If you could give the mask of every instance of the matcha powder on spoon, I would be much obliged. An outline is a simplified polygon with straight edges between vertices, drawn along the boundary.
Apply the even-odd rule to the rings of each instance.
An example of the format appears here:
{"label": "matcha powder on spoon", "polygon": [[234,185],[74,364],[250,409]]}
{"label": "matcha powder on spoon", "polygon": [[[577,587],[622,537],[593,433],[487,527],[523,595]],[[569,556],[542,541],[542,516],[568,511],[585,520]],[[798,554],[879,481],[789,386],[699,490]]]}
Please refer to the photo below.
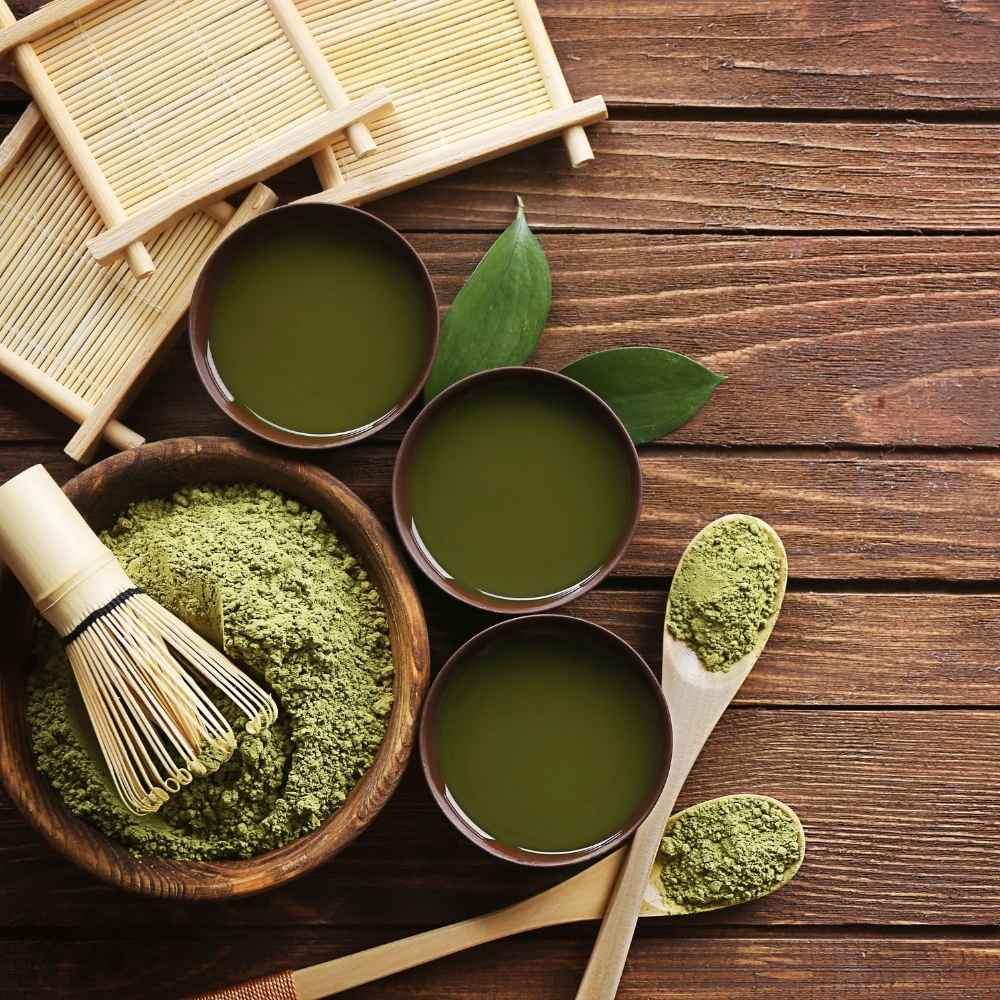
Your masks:
{"label": "matcha powder on spoon", "polygon": [[372,761],[385,734],[392,699],[394,670],[382,600],[360,566],[320,515],[273,491],[250,485],[183,489],[170,499],[135,503],[103,538],[134,581],[154,598],[216,644],[271,691],[279,705],[279,720],[269,729],[250,735],[236,709],[221,697],[218,704],[238,735],[236,753],[217,771],[182,788],[156,814],[139,819],[125,810],[110,783],[59,640],[41,625],[29,687],[28,716],[37,763],[71,810],[138,854],[194,860],[250,857],[287,844],[315,829],[339,807]]}
{"label": "matcha powder on spoon", "polygon": [[693,543],[682,561],[671,587],[667,626],[673,637],[687,644],[709,671],[727,671],[753,649],[761,631],[778,609],[780,588],[783,575],[783,559],[766,530],[754,518],[732,517],[711,526]]}
{"label": "matcha powder on spoon", "polygon": [[661,868],[659,882],[664,899],[690,911],[740,903],[765,895],[789,879],[801,863],[804,849],[799,826],[793,815],[774,800],[762,796],[733,795],[703,803],[679,814],[666,828],[658,858]]}

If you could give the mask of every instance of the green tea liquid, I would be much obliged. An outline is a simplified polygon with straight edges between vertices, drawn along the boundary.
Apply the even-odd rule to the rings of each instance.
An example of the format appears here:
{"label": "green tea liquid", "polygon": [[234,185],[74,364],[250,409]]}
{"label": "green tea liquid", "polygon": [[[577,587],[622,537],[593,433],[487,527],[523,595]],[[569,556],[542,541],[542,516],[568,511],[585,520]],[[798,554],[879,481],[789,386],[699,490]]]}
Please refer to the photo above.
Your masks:
{"label": "green tea liquid", "polygon": [[325,226],[295,223],[258,240],[245,240],[232,259],[214,293],[209,314],[209,352],[220,382],[235,401],[267,422],[289,431],[326,435],[362,428],[395,410],[413,388],[430,353],[425,292],[418,273],[399,254],[377,240]]}
{"label": "green tea liquid", "polygon": [[535,634],[499,637],[459,666],[449,677],[438,704],[433,749],[450,795],[474,826],[504,845],[542,853],[565,852],[598,845],[627,825],[654,789],[666,751],[660,704],[622,649],[611,641],[540,626]]}
{"label": "green tea liquid", "polygon": [[609,559],[629,529],[633,513],[634,471],[629,450],[615,429],[569,387],[553,381],[527,382],[510,378],[482,384],[459,394],[429,419],[417,441],[410,466],[408,489],[413,531],[431,559],[463,589],[492,597],[527,600],[561,594],[583,583]]}

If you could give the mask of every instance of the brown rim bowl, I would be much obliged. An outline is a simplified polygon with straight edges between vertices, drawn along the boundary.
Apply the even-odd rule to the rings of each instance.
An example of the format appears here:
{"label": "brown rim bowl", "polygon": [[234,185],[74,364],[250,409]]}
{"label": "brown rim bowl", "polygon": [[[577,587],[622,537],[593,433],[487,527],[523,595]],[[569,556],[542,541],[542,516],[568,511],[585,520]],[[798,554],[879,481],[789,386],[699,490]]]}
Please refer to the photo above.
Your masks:
{"label": "brown rim bowl", "polygon": [[385,738],[373,762],[338,811],[313,832],[284,847],[247,860],[183,862],[157,858],[135,859],[128,850],[72,814],[36,768],[24,711],[33,608],[9,573],[3,572],[2,629],[7,638],[0,664],[0,776],[14,803],[51,846],[90,873],[121,888],[149,896],[189,900],[218,900],[261,892],[297,878],[336,855],[371,823],[398,785],[412,749],[422,701],[430,677],[428,635],[420,602],[393,542],[367,506],[338,480],[317,468],[221,438],[183,438],[161,442],[118,454],[86,470],[66,484],[65,491],[94,529],[106,529],[130,503],[147,497],[165,497],[181,486],[202,483],[257,483],[280,491],[323,513],[365,566],[385,603],[395,666],[394,701]]}
{"label": "brown rim bowl", "polygon": [[[559,373],[533,367],[504,367],[473,374],[452,385],[433,398],[413,422],[404,437],[396,458],[392,487],[394,515],[398,531],[409,554],[427,577],[448,594],[472,606],[498,614],[520,615],[553,610],[581,596],[606,578],[623,556],[635,533],[642,510],[642,474],[637,450],[622,422],[604,400],[578,382]],[[515,379],[555,383],[568,386],[615,432],[629,461],[632,472],[632,515],[617,545],[602,565],[585,579],[553,596],[523,599],[490,597],[460,585],[442,572],[414,531],[408,492],[408,476],[414,452],[423,430],[434,415],[462,394],[475,391],[480,386],[498,381]]]}
{"label": "brown rim bowl", "polygon": [[[650,813],[660,795],[668,777],[673,747],[671,718],[665,696],[659,681],[640,654],[627,642],[611,631],[586,620],[565,615],[534,615],[506,620],[477,634],[456,651],[437,675],[429,691],[420,727],[420,753],[423,770],[432,795],[448,820],[468,839],[492,855],[529,867],[554,867],[570,865],[593,859],[612,850],[628,838]],[[662,713],[665,752],[654,784],[626,825],[597,844],[571,851],[550,854],[535,852],[504,844],[488,836],[470,821],[447,792],[445,782],[433,750],[433,737],[437,710],[449,676],[461,669],[467,659],[504,633],[521,633],[533,630],[576,630],[602,641],[610,641],[626,653],[625,660],[641,673]]]}
{"label": "brown rim bowl", "polygon": [[[432,280],[422,260],[413,247],[397,230],[370,213],[348,206],[324,203],[293,203],[264,213],[235,230],[215,249],[202,269],[192,295],[188,321],[190,342],[194,363],[202,384],[219,409],[242,428],[267,441],[284,446],[309,450],[329,449],[354,443],[380,431],[395,420],[417,399],[431,370],[439,341],[439,316],[437,299]],[[427,353],[419,375],[406,394],[383,416],[362,427],[329,434],[301,433],[272,424],[232,399],[215,370],[209,355],[210,313],[213,298],[234,256],[249,242],[258,242],[304,223],[315,225],[321,223],[380,242],[394,252],[416,275],[424,291]]]}

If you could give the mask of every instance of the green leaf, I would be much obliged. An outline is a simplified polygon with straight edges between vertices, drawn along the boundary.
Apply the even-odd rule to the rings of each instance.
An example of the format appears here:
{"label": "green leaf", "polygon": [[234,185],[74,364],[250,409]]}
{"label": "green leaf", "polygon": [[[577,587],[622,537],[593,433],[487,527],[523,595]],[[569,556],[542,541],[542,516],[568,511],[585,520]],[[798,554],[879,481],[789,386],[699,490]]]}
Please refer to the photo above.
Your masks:
{"label": "green leaf", "polygon": [[456,297],[443,323],[438,353],[424,391],[426,402],[453,383],[470,374],[493,368],[522,364],[534,352],[548,316],[551,303],[551,275],[544,251],[525,220],[522,200],[518,198],[517,216],[488,251]]}
{"label": "green leaf", "polygon": [[646,443],[677,430],[697,414],[724,378],[685,356],[671,351],[648,347],[634,347],[607,350],[583,357],[563,369],[563,373],[585,385],[607,402],[620,418],[636,444]]}

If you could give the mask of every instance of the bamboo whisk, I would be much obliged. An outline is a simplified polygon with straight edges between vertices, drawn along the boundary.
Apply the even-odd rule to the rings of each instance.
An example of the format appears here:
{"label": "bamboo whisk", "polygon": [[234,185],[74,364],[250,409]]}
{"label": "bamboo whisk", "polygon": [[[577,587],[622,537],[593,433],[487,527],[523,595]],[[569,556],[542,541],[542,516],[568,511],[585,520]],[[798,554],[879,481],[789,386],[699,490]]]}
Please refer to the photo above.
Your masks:
{"label": "bamboo whisk", "polygon": [[278,713],[273,698],[204,639],[133,584],[108,548],[104,546],[45,469],[37,464],[0,487],[0,556],[25,589],[40,613],[60,634],[100,746],[116,788],[127,808],[136,814],[155,812],[179,788],[219,767],[235,750],[235,736],[228,722],[197,682],[198,678],[220,689],[248,718],[247,729],[254,732],[273,723]]}

